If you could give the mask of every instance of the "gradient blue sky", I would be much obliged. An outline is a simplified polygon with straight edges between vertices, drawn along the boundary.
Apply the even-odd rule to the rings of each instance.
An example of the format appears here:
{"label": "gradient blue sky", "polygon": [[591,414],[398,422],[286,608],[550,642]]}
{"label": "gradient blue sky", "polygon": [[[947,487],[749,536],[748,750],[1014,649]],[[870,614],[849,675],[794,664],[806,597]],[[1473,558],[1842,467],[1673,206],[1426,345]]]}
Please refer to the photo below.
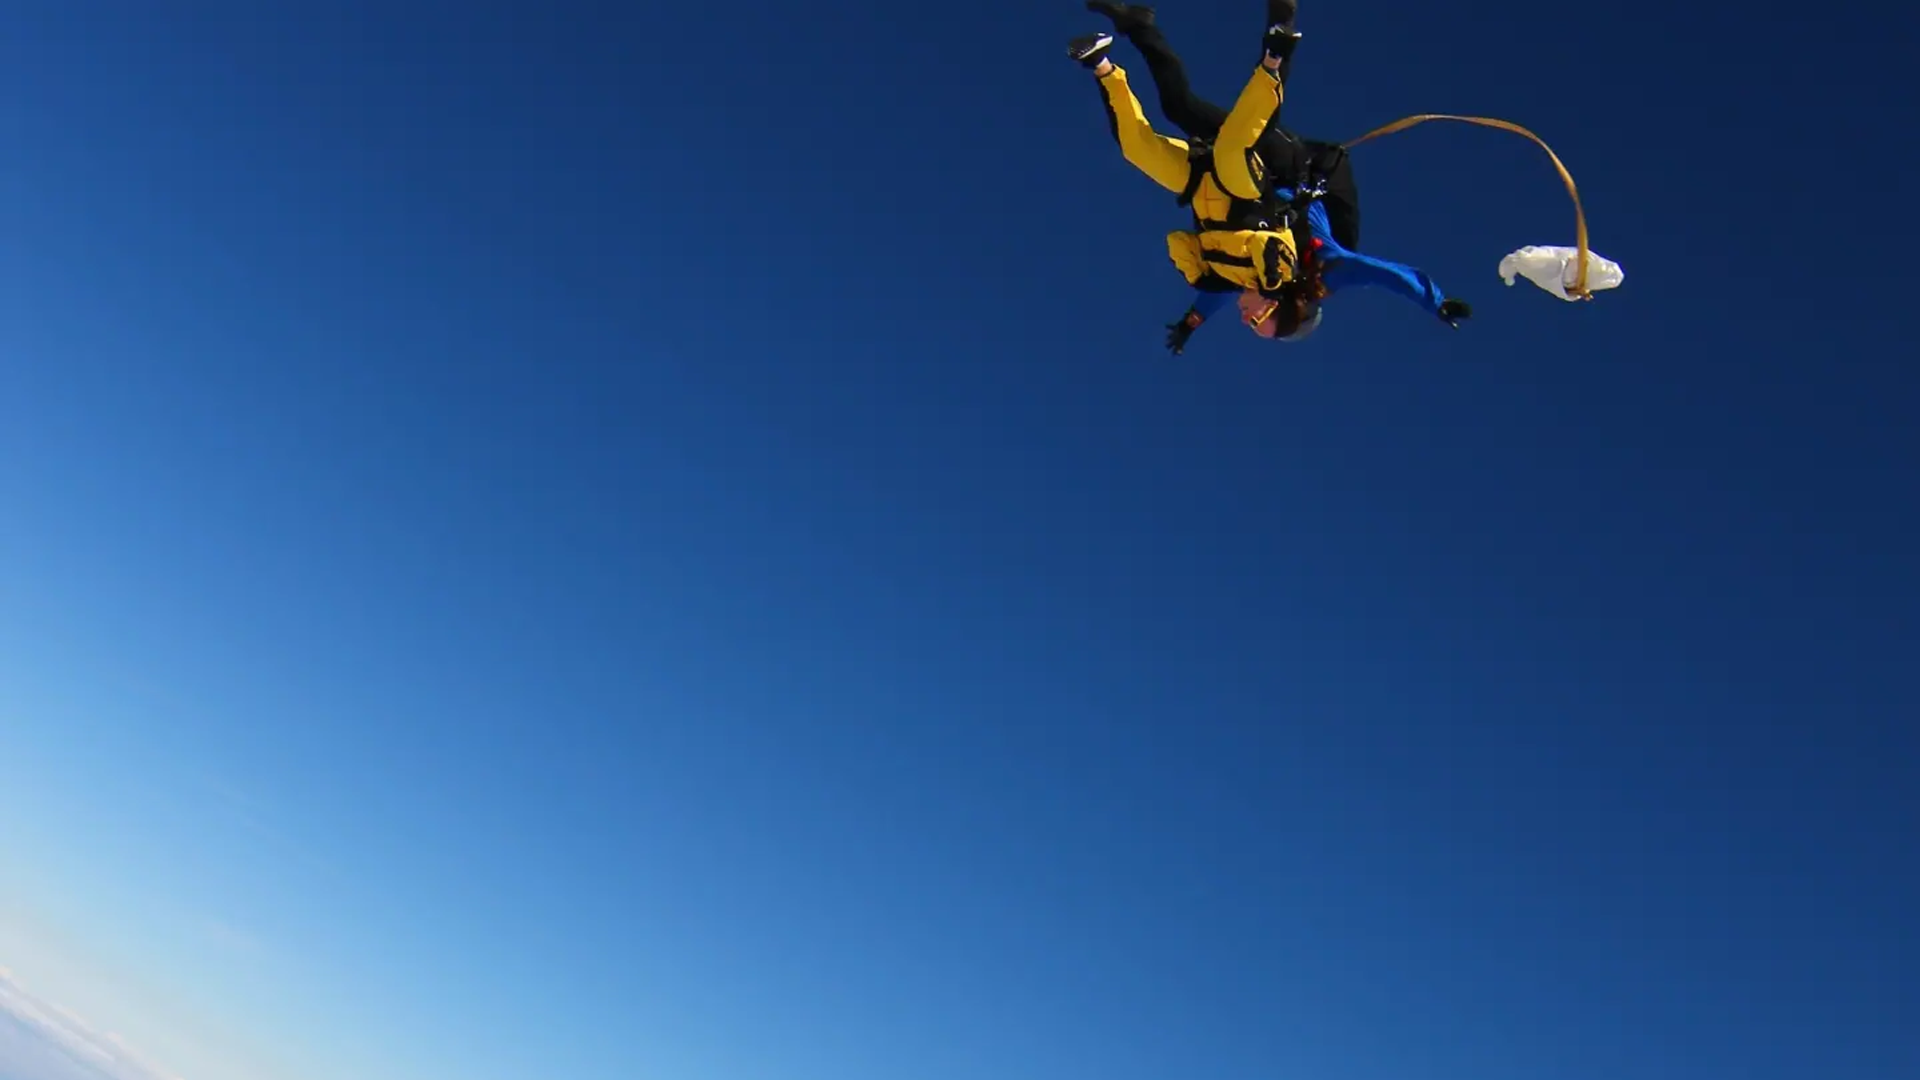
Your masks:
{"label": "gradient blue sky", "polygon": [[[1213,326],[1176,362],[1159,337],[1187,300],[1161,240],[1181,219],[1167,196],[1119,161],[1089,82],[1059,52],[1090,21],[1075,3],[728,5],[7,3],[0,64],[0,967],[193,1080],[365,1078],[1101,1080],[1690,1080],[1920,1076],[1915,773],[1920,628],[1911,244],[1898,76],[1912,30],[1832,7],[1790,27],[1752,12],[1637,11],[1504,0],[1459,9],[1394,1],[1308,5],[1289,116],[1308,133],[1342,139],[1412,111],[1494,112],[1540,129],[1581,179],[1600,250],[1627,266],[1627,287],[1580,307],[1495,278],[1506,250],[1571,240],[1569,206],[1537,150],[1504,134],[1425,128],[1359,152],[1368,248],[1427,268],[1479,315],[1452,334],[1387,295],[1343,299],[1312,346],[1287,352]],[[1161,6],[1208,93],[1231,95],[1253,57],[1258,5],[1214,0]]]}

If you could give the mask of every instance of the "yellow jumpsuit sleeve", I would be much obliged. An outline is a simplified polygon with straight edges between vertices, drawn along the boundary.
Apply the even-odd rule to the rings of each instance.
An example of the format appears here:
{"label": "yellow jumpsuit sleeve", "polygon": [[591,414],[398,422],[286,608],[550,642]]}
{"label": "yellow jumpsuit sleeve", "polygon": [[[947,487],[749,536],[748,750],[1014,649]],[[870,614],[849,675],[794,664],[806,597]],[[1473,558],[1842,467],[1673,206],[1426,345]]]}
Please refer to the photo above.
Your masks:
{"label": "yellow jumpsuit sleeve", "polygon": [[1167,244],[1170,257],[1189,285],[1197,285],[1207,272],[1199,237],[1194,232],[1176,231],[1167,234]]}
{"label": "yellow jumpsuit sleeve", "polygon": [[1126,160],[1167,190],[1178,193],[1184,190],[1189,176],[1189,149],[1186,141],[1165,136],[1154,131],[1122,68],[1115,65],[1099,82],[1115,125],[1116,133]]}
{"label": "yellow jumpsuit sleeve", "polygon": [[1284,93],[1278,74],[1261,67],[1256,68],[1224,122],[1215,141],[1214,170],[1223,188],[1232,195],[1244,199],[1258,199],[1262,196],[1261,183],[1265,169],[1251,151],[1281,106]]}

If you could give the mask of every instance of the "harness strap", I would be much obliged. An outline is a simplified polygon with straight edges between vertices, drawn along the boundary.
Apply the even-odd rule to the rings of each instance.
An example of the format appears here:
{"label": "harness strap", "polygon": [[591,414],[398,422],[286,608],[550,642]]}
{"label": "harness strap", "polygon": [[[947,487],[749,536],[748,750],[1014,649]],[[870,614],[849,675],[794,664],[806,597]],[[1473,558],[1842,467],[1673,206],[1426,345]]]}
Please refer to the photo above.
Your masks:
{"label": "harness strap", "polygon": [[1213,150],[1211,141],[1197,138],[1189,142],[1188,154],[1189,174],[1183,189],[1176,198],[1176,204],[1184,208],[1190,206],[1205,178],[1213,170]]}
{"label": "harness strap", "polygon": [[1278,289],[1283,283],[1283,272],[1298,265],[1298,254],[1288,255],[1279,243],[1268,243],[1264,248],[1263,265],[1259,264],[1250,256],[1231,254],[1200,245],[1200,256],[1203,262],[1259,270],[1266,289]]}
{"label": "harness strap", "polygon": [[[1267,290],[1278,290],[1285,281],[1282,271],[1281,245],[1275,242],[1270,242],[1265,247],[1265,264],[1262,269],[1263,281]],[[1292,260],[1288,259],[1285,264],[1289,270],[1292,265]]]}

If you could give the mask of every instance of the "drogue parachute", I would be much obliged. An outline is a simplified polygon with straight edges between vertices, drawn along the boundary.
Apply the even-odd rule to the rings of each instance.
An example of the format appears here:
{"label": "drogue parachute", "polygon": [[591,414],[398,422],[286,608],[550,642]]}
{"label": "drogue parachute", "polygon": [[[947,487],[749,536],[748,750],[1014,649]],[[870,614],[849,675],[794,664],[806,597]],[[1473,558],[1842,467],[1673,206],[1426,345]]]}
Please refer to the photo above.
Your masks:
{"label": "drogue parachute", "polygon": [[[1529,246],[1513,251],[1502,260],[1497,271],[1508,287],[1514,286],[1517,278],[1524,278],[1541,289],[1571,303],[1583,298],[1570,291],[1576,288],[1580,280],[1581,254],[1577,248],[1561,246]],[[1595,292],[1616,288],[1624,281],[1624,272],[1618,264],[1589,250],[1585,255],[1587,297]]]}

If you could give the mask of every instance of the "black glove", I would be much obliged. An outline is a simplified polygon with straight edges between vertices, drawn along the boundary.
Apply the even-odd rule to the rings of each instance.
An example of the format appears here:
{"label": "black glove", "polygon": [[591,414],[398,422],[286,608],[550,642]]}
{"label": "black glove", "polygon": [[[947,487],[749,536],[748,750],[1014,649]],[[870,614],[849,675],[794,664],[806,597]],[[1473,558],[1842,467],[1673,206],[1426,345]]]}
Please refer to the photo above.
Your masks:
{"label": "black glove", "polygon": [[1457,299],[1445,299],[1439,309],[1439,317],[1449,325],[1457,329],[1460,321],[1471,317],[1472,311],[1471,306],[1465,302]]}
{"label": "black glove", "polygon": [[1204,320],[1196,311],[1189,309],[1182,319],[1167,326],[1166,347],[1175,355],[1182,355],[1186,344],[1194,331]]}

